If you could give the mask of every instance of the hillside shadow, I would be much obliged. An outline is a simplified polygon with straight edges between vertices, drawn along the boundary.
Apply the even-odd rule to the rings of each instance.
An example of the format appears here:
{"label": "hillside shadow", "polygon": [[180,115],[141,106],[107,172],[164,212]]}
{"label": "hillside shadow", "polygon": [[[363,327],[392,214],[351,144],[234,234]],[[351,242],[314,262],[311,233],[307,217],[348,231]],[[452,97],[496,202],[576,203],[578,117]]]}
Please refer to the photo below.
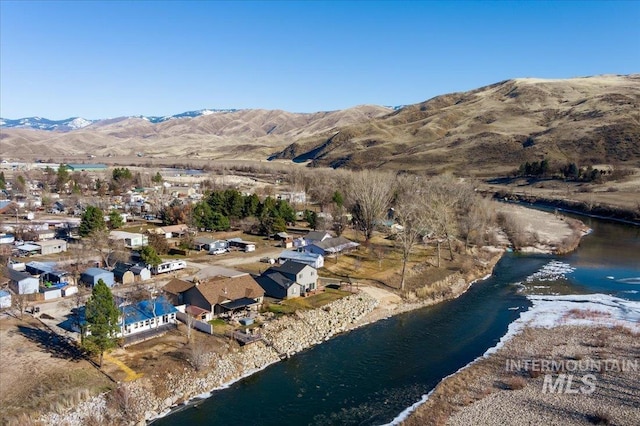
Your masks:
{"label": "hillside shadow", "polygon": [[18,328],[18,332],[39,346],[43,350],[51,354],[53,357],[71,360],[76,362],[84,359],[84,354],[73,342],[68,339],[49,331],[27,326],[19,325]]}

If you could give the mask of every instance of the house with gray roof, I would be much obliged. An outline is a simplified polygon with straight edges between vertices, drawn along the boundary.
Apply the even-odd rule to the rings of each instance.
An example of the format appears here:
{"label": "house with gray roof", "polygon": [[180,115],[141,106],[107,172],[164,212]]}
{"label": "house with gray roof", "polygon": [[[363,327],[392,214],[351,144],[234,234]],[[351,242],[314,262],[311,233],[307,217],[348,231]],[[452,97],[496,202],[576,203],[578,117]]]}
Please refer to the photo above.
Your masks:
{"label": "house with gray roof", "polygon": [[287,261],[284,264],[272,267],[256,278],[259,285],[265,290],[265,294],[272,297],[283,299],[298,297],[316,289],[318,277],[317,272],[314,268],[306,264],[293,261]]}
{"label": "house with gray roof", "polygon": [[305,247],[304,250],[308,252],[322,255],[326,257],[327,256],[334,255],[342,252],[351,250],[359,246],[359,243],[351,241],[344,237],[340,236],[340,237],[331,238],[315,242]]}

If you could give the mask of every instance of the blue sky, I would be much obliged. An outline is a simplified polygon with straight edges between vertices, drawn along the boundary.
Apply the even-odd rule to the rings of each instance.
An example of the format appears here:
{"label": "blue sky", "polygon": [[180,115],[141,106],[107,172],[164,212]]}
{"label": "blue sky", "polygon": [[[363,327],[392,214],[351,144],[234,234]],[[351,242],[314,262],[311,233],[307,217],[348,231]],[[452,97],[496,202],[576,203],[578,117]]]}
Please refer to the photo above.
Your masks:
{"label": "blue sky", "polygon": [[0,0],[0,115],[5,118],[39,116],[56,119],[78,116],[95,119],[128,115],[166,115],[203,108],[259,108],[306,112],[341,109],[363,104],[395,105],[421,102],[439,94],[467,90],[514,77],[564,78],[601,74],[627,74],[640,72],[640,1],[606,2],[322,2],[133,2],[57,1],[37,2]]}

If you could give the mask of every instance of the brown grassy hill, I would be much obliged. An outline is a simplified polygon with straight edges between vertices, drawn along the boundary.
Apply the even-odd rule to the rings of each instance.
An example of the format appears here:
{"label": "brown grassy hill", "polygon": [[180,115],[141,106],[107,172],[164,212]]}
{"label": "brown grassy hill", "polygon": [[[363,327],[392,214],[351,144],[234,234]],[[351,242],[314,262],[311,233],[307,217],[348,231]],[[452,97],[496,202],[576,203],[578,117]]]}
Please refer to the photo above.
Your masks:
{"label": "brown grassy hill", "polygon": [[310,114],[294,113],[277,110],[244,110],[206,115],[195,118],[176,119],[154,124],[142,118],[121,118],[100,121],[82,129],[66,132],[3,128],[0,132],[1,143],[0,155],[5,158],[49,158],[56,159],[93,154],[99,157],[112,156],[130,156],[142,151],[146,156],[179,159],[187,159],[197,156],[201,158],[235,158],[264,159],[275,150],[282,149],[297,138],[334,132],[340,127],[366,121],[391,112],[389,108],[377,106],[364,105],[340,111],[320,112]]}
{"label": "brown grassy hill", "polygon": [[299,161],[311,160],[318,165],[430,170],[434,171],[471,169],[495,172],[496,168],[512,169],[523,162],[546,158],[563,162],[572,161],[582,164],[608,162],[629,162],[636,166],[640,164],[640,75],[626,76],[603,76],[562,80],[518,79],[506,81],[468,92],[443,95],[372,120],[343,127],[325,139],[299,141],[274,156],[278,158],[290,158]]}
{"label": "brown grassy hill", "polygon": [[281,158],[319,165],[356,168],[371,167],[439,172],[443,170],[465,170],[481,175],[495,174],[511,170],[524,162],[546,158],[563,162],[572,161],[582,164],[609,162],[640,166],[640,75],[620,76],[607,75],[562,80],[520,79],[509,80],[467,92],[447,94],[396,111],[378,106],[360,106],[340,111],[299,114],[276,110],[244,110],[171,120],[155,124],[140,118],[124,118],[101,121],[84,128],[64,133],[21,129],[0,129],[0,155],[4,158],[27,159],[37,158],[59,160],[82,157],[91,154],[101,157],[127,157],[142,152],[145,157],[170,159],[176,162],[200,159],[252,159]]}

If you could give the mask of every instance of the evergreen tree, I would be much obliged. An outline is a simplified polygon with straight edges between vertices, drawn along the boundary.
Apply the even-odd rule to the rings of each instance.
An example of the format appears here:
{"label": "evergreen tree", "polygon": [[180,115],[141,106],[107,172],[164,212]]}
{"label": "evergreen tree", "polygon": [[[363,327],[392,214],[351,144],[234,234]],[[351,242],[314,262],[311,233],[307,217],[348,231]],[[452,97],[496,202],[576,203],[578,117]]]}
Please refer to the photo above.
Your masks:
{"label": "evergreen tree", "polygon": [[146,265],[156,266],[163,262],[157,253],[154,247],[148,245],[143,247],[140,251],[140,256],[143,261]]}
{"label": "evergreen tree", "polygon": [[122,216],[118,211],[114,210],[112,210],[109,214],[109,227],[112,229],[116,229],[121,227],[124,223]]}
{"label": "evergreen tree", "polygon": [[79,228],[79,232],[80,236],[84,237],[89,235],[94,231],[98,230],[102,230],[106,228],[104,218],[104,214],[100,208],[93,206],[88,206],[83,214]]}
{"label": "evergreen tree", "polygon": [[335,191],[333,195],[332,200],[336,205],[339,209],[343,207],[344,203],[344,198],[342,194],[338,191]]}
{"label": "evergreen tree", "polygon": [[259,198],[256,194],[252,194],[244,198],[244,204],[242,212],[242,218],[244,218],[252,216],[256,216],[260,202]]}
{"label": "evergreen tree", "polygon": [[0,172],[0,189],[6,189],[6,179],[4,173],[5,172]]}
{"label": "evergreen tree", "polygon": [[63,191],[67,182],[70,180],[70,175],[66,165],[65,164],[61,164],[58,169],[56,179],[56,190],[59,192]]}
{"label": "evergreen tree", "polygon": [[157,183],[161,183],[163,180],[163,178],[160,172],[157,172],[155,176],[152,178],[152,182]]}
{"label": "evergreen tree", "polygon": [[100,355],[100,367],[102,366],[103,356],[105,351],[116,346],[117,340],[117,333],[120,327],[119,322],[119,311],[115,304],[113,296],[109,288],[101,278],[93,288],[92,294],[86,304],[85,310],[87,325],[87,329],[90,334],[83,338],[83,345],[89,352]]}

